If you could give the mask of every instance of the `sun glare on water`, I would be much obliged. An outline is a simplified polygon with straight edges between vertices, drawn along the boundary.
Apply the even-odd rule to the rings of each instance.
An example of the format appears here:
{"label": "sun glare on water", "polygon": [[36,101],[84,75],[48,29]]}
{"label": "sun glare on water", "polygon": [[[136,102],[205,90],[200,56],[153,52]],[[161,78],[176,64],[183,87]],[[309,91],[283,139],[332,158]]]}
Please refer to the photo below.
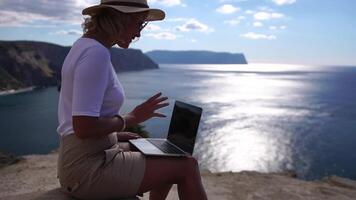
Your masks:
{"label": "sun glare on water", "polygon": [[[291,142],[292,138],[292,134],[284,129],[276,120],[286,117],[303,117],[307,112],[302,110],[291,113],[288,109],[278,106],[284,102],[289,102],[294,97],[291,90],[296,89],[299,83],[294,82],[289,79],[277,78],[272,73],[281,71],[282,69],[277,66],[273,68],[259,65],[255,66],[250,66],[232,70],[231,66],[224,66],[224,69],[214,70],[214,78],[206,80],[201,84],[208,86],[209,90],[201,92],[198,96],[199,100],[205,105],[215,105],[215,110],[209,113],[205,113],[204,126],[201,139],[198,140],[196,154],[201,161],[202,167],[215,171],[230,171],[255,170],[264,172],[279,171],[293,168]],[[207,71],[214,69],[208,66],[203,69]],[[283,70],[290,70],[284,66]],[[293,70],[293,65],[289,68]],[[272,74],[264,74],[267,72]]]}

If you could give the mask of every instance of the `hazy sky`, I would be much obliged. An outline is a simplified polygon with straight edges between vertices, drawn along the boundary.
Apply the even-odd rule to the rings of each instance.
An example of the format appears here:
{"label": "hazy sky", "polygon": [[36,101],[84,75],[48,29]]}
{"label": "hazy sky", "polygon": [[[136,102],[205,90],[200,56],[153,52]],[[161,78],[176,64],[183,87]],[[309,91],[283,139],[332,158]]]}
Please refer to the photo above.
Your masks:
{"label": "hazy sky", "polygon": [[[166,20],[161,22],[152,22],[145,29],[140,40],[131,46],[145,51],[156,50],[205,50],[231,52],[244,52],[249,62],[285,63],[302,64],[329,65],[356,65],[356,0],[148,0],[151,7],[160,8],[166,11]],[[81,10],[87,6],[99,3],[99,0],[0,0],[0,40],[28,40],[45,41],[62,45],[71,45],[82,33],[80,24],[83,20]]]}

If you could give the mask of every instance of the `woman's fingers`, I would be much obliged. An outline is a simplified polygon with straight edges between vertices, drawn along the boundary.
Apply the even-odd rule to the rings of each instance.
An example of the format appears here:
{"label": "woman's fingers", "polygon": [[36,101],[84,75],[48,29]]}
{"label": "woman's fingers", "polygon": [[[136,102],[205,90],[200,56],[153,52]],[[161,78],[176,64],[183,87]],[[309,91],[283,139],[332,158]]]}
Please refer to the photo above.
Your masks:
{"label": "woman's fingers", "polygon": [[145,102],[148,107],[152,110],[156,110],[160,108],[165,107],[169,105],[169,103],[161,103],[163,102],[169,99],[167,98],[169,97],[160,97],[161,95],[161,93],[159,93],[150,98]]}
{"label": "woman's fingers", "polygon": [[129,133],[128,135],[132,137],[139,138],[140,138],[140,135],[139,135],[135,133]]}
{"label": "woman's fingers", "polygon": [[158,104],[153,106],[152,108],[153,110],[157,110],[161,108],[165,107],[169,105],[169,103],[161,103],[163,104]]}
{"label": "woman's fingers", "polygon": [[168,100],[168,97],[161,97],[159,98],[158,98],[152,101],[150,104],[153,105],[160,103],[164,101]]}
{"label": "woman's fingers", "polygon": [[160,96],[161,96],[162,93],[160,92],[151,97],[146,101],[146,103],[150,103],[154,100],[158,98]]}
{"label": "woman's fingers", "polygon": [[159,113],[153,113],[153,117],[159,117],[163,118],[167,116],[166,115]]}
{"label": "woman's fingers", "polygon": [[160,92],[151,97],[146,101],[142,104],[135,108],[135,113],[136,111],[138,115],[136,116],[141,116],[142,119],[137,121],[143,122],[141,121],[145,121],[148,119],[152,117],[162,117],[160,118],[167,117],[163,114],[159,113],[155,113],[155,111],[161,108],[165,107],[169,105],[169,103],[164,101],[168,100],[168,97],[164,97],[160,96],[163,94]]}

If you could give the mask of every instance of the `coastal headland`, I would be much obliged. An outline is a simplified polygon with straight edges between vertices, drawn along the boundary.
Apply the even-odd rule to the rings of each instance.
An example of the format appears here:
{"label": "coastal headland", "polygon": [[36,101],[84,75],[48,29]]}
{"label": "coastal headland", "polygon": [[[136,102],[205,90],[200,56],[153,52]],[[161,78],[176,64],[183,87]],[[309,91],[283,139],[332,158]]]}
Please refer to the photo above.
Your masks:
{"label": "coastal headland", "polygon": [[[71,46],[62,46],[50,43],[34,41],[0,41],[0,95],[4,95],[22,92],[26,91],[31,88],[54,86],[59,86],[61,81],[61,68],[65,58],[70,50]],[[244,54],[240,53],[215,52],[205,51],[153,51],[145,53],[138,49],[125,49],[113,48],[110,50],[112,63],[116,72],[141,71],[141,70],[158,69],[160,64],[166,63],[173,64],[248,64]]]}

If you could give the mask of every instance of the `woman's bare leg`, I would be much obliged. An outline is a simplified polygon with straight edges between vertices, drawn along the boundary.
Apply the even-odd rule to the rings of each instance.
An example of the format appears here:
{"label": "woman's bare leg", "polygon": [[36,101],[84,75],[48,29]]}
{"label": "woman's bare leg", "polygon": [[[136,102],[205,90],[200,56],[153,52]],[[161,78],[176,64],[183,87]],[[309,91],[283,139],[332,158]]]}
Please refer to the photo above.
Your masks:
{"label": "woman's bare leg", "polygon": [[[169,185],[163,185],[162,187],[156,188],[150,191],[150,200],[161,199],[165,199],[167,196],[172,186],[172,184],[167,184]],[[125,151],[138,151],[138,149],[130,143],[128,142],[118,142],[119,147],[123,149]]]}
{"label": "woman's bare leg", "polygon": [[150,198],[148,199],[152,200],[161,199],[166,199],[167,196],[172,186],[172,184],[168,184],[158,188],[156,188],[150,191]]}
{"label": "woman's bare leg", "polygon": [[202,184],[199,170],[197,162],[193,157],[176,158],[168,157],[152,157],[146,156],[146,169],[143,180],[139,189],[138,193],[144,193],[151,190],[155,191],[158,190],[158,193],[162,194],[162,196],[153,196],[157,199],[150,199],[155,200],[165,199],[166,195],[167,194],[163,195],[163,191],[159,191],[159,189],[168,185],[174,184],[178,184],[178,194],[180,199],[185,200],[197,200],[195,199],[203,200],[207,199],[205,191]]}

